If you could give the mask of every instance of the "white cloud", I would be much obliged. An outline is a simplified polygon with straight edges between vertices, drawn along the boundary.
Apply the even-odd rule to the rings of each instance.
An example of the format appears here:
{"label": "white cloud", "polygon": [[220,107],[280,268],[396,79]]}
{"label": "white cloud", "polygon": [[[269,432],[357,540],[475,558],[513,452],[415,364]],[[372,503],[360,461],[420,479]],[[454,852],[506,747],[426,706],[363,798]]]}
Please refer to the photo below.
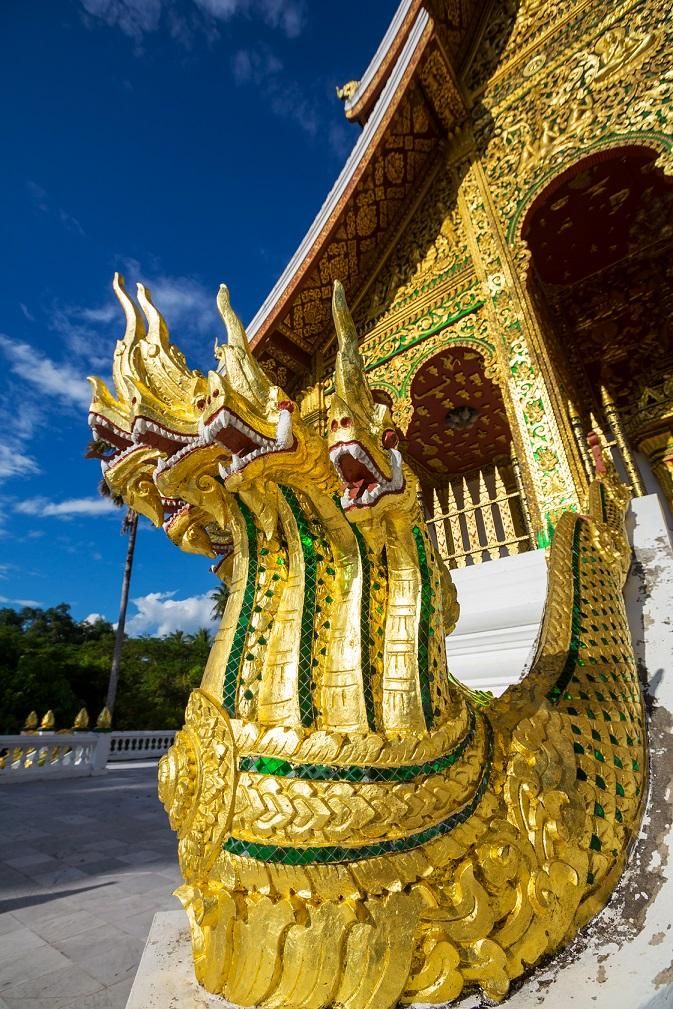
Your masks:
{"label": "white cloud", "polygon": [[43,604],[39,601],[28,599],[14,599],[3,596],[0,595],[0,604],[7,605],[17,605],[25,607],[39,607]]}
{"label": "white cloud", "polygon": [[45,189],[33,180],[28,180],[26,183],[27,190],[35,208],[45,215],[53,215],[58,219],[65,229],[81,236],[85,236],[85,231],[77,218],[61,207],[51,207],[50,202],[49,195]]}
{"label": "white cloud", "polygon": [[345,162],[353,147],[358,135],[349,124],[334,122],[330,124],[328,131],[328,141],[331,148],[339,161]]}
{"label": "white cloud", "polygon": [[47,201],[47,193],[44,188],[32,180],[28,180],[26,183],[26,187],[35,207],[43,213],[49,213],[49,207]]}
{"label": "white cloud", "polygon": [[25,453],[18,450],[15,444],[0,443],[0,481],[21,476],[37,474],[40,469],[35,459]]}
{"label": "white cloud", "polygon": [[200,334],[218,334],[222,326],[216,308],[216,291],[207,290],[201,283],[190,277],[160,275],[148,283],[154,303],[164,316],[171,332],[190,331]]}
{"label": "white cloud", "polygon": [[145,36],[158,30],[165,15],[171,36],[186,45],[190,44],[194,28],[208,33],[214,22],[227,22],[239,14],[260,20],[269,27],[279,31],[289,38],[297,38],[304,26],[304,3],[299,0],[193,0],[192,12],[201,18],[180,16],[169,0],[80,0],[86,14],[91,19],[97,19],[110,26],[118,28],[139,46]]}
{"label": "white cloud", "polygon": [[253,48],[240,49],[235,52],[231,61],[232,74],[237,85],[241,86],[252,84],[262,95],[272,112],[279,118],[292,121],[313,137],[318,131],[320,120],[317,106],[314,100],[307,97],[297,83],[288,79],[282,74],[283,64],[268,46],[261,44]]}
{"label": "white cloud", "polygon": [[87,409],[91,399],[90,390],[84,376],[79,373],[69,364],[53,362],[44,356],[41,351],[35,350],[28,344],[13,340],[4,334],[0,334],[0,348],[9,362],[11,371],[41,391],[56,398],[63,403]]}
{"label": "white cloud", "polygon": [[23,500],[16,504],[15,511],[24,514],[43,518],[48,517],[55,517],[66,520],[78,516],[98,516],[108,514],[122,514],[122,510],[117,508],[109,498],[102,497],[92,498],[77,498],[69,499],[59,502],[53,502],[41,497],[36,497]]}
{"label": "white cloud", "polygon": [[258,86],[268,81],[269,78],[283,70],[283,64],[273,52],[266,46],[261,46],[256,49],[239,49],[232,58],[232,73],[237,84],[253,83]]}
{"label": "white cloud", "polygon": [[97,612],[93,612],[86,616],[83,622],[87,624],[94,625],[98,622],[106,620],[105,616]]}
{"label": "white cloud", "polygon": [[146,33],[155,31],[159,26],[162,9],[162,0],[80,0],[87,14],[92,17],[100,19],[107,25],[118,27],[127,35],[137,41]]}
{"label": "white cloud", "polygon": [[20,308],[23,314],[27,320],[31,322],[36,322],[35,317],[24,303],[19,303]]}
{"label": "white cloud", "polygon": [[[4,404],[0,405],[0,429],[4,433],[0,445],[0,482],[9,478],[19,477],[38,473],[40,469],[35,459],[30,456],[26,450],[39,419],[39,412],[34,403],[20,393],[10,384],[3,393]],[[3,516],[0,510],[0,523]]]}
{"label": "white cloud", "polygon": [[176,631],[187,633],[194,633],[204,627],[212,630],[218,622],[212,619],[213,600],[210,593],[179,599],[173,598],[176,592],[154,592],[131,600],[137,611],[126,624],[126,632],[132,636],[147,634],[158,636],[168,635]]}
{"label": "white cloud", "polygon": [[97,308],[81,308],[73,310],[84,320],[96,324],[108,324],[114,321],[118,321],[120,317],[117,304],[110,303]]}

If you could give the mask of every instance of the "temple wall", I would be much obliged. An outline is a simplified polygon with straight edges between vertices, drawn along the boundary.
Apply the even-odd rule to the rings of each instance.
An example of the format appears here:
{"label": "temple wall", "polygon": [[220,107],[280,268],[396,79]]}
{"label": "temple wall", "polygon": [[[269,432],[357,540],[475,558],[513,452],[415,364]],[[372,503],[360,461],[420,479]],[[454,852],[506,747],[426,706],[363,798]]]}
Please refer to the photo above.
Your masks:
{"label": "temple wall", "polygon": [[[526,214],[551,181],[587,156],[618,147],[647,147],[656,153],[659,165],[673,174],[673,71],[669,70],[673,25],[663,0],[633,0],[607,5],[598,1],[553,5],[537,0],[523,0],[514,16],[511,4],[496,5],[463,81],[471,111],[469,122],[449,139],[418,187],[408,212],[373,267],[353,306],[370,383],[389,397],[397,424],[406,431],[413,411],[409,390],[415,374],[432,355],[451,345],[471,347],[483,356],[485,372],[500,385],[533,527],[538,532],[568,507],[579,508],[587,490],[587,453],[581,437],[576,436],[568,406],[576,380],[559,353],[558,341],[527,286],[530,252],[521,233]],[[333,359],[333,347],[322,363],[328,375]]]}

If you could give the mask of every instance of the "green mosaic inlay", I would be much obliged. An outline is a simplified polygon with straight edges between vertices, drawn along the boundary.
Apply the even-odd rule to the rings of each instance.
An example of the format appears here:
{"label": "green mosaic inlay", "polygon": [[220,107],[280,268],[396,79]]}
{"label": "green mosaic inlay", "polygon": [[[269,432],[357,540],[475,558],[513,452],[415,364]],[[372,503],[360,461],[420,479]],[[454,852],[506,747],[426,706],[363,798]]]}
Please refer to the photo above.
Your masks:
{"label": "green mosaic inlay", "polygon": [[429,644],[431,616],[433,612],[433,596],[430,572],[427,561],[426,549],[422,531],[418,526],[413,526],[412,531],[416,545],[421,576],[421,608],[418,635],[418,665],[421,699],[425,723],[428,730],[432,729],[434,719],[430,680],[429,657]]}
{"label": "green mosaic inlay", "polygon": [[362,678],[365,706],[368,726],[371,731],[376,731],[374,698],[373,691],[371,655],[370,648],[371,643],[370,618],[371,567],[366,544],[361,532],[354,524],[353,529],[356,538],[360,556],[363,576],[360,625],[361,637],[361,660]]}
{"label": "green mosaic inlay", "polygon": [[239,770],[282,777],[326,781],[345,781],[362,783],[383,782],[408,782],[417,778],[444,772],[459,760],[473,741],[476,729],[475,715],[470,710],[470,719],[467,731],[460,742],[449,752],[420,764],[389,767],[370,765],[346,765],[342,766],[298,763],[277,758],[261,756],[244,756],[239,759]]}
{"label": "green mosaic inlay", "polygon": [[258,565],[256,535],[256,528],[250,512],[243,502],[239,500],[239,505],[246,527],[249,556],[247,576],[242,606],[225,670],[222,702],[225,709],[232,718],[236,716],[235,708],[240,669],[246,638],[250,628],[256,590]]}
{"label": "green mosaic inlay", "polygon": [[300,633],[298,681],[298,695],[301,721],[304,726],[312,726],[315,720],[312,689],[312,651],[316,598],[317,578],[317,561],[315,545],[315,537],[293,491],[284,485],[279,487],[291,510],[297,524],[304,561],[305,573],[304,597]]}
{"label": "green mosaic inlay", "polygon": [[348,862],[404,852],[413,849],[445,835],[470,818],[478,806],[489,784],[492,762],[492,735],[489,722],[485,721],[487,733],[487,751],[484,769],[477,788],[470,802],[460,810],[439,823],[409,836],[397,839],[381,841],[367,845],[348,847],[344,846],[298,847],[279,846],[246,841],[231,837],[224,842],[223,849],[229,853],[253,858],[260,861],[290,865],[300,865]]}

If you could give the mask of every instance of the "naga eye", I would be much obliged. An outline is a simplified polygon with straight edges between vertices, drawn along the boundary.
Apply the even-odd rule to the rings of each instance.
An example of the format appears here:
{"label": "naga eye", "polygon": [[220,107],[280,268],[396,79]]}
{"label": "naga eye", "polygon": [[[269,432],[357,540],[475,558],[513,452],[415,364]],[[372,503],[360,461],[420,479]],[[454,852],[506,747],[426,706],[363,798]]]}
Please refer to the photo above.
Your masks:
{"label": "naga eye", "polygon": [[214,389],[212,395],[213,398],[215,398],[219,396],[220,392],[220,390],[216,389]]}
{"label": "naga eye", "polygon": [[341,420],[341,426],[345,428],[351,427],[352,425],[352,419],[349,417],[343,417]]}
{"label": "naga eye", "polygon": [[338,429],[338,423],[336,420],[332,420],[330,427],[331,431],[334,432]]}
{"label": "naga eye", "polygon": [[206,404],[206,400],[202,398],[197,401],[196,406],[198,410],[203,410]]}
{"label": "naga eye", "polygon": [[382,444],[387,449],[392,449],[397,447],[399,440],[397,433],[391,429],[387,429],[382,436]]}

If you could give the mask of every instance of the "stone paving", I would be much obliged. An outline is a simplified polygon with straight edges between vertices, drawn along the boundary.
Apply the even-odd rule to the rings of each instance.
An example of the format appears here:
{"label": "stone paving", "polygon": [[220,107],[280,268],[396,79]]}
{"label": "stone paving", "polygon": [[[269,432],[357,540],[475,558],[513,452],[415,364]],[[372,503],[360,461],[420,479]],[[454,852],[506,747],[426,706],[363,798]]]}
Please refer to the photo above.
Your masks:
{"label": "stone paving", "polygon": [[104,775],[88,778],[40,781],[0,786],[0,1009],[124,1009],[154,913],[180,907],[172,892],[179,882],[175,839],[156,794],[156,763],[110,765]]}

